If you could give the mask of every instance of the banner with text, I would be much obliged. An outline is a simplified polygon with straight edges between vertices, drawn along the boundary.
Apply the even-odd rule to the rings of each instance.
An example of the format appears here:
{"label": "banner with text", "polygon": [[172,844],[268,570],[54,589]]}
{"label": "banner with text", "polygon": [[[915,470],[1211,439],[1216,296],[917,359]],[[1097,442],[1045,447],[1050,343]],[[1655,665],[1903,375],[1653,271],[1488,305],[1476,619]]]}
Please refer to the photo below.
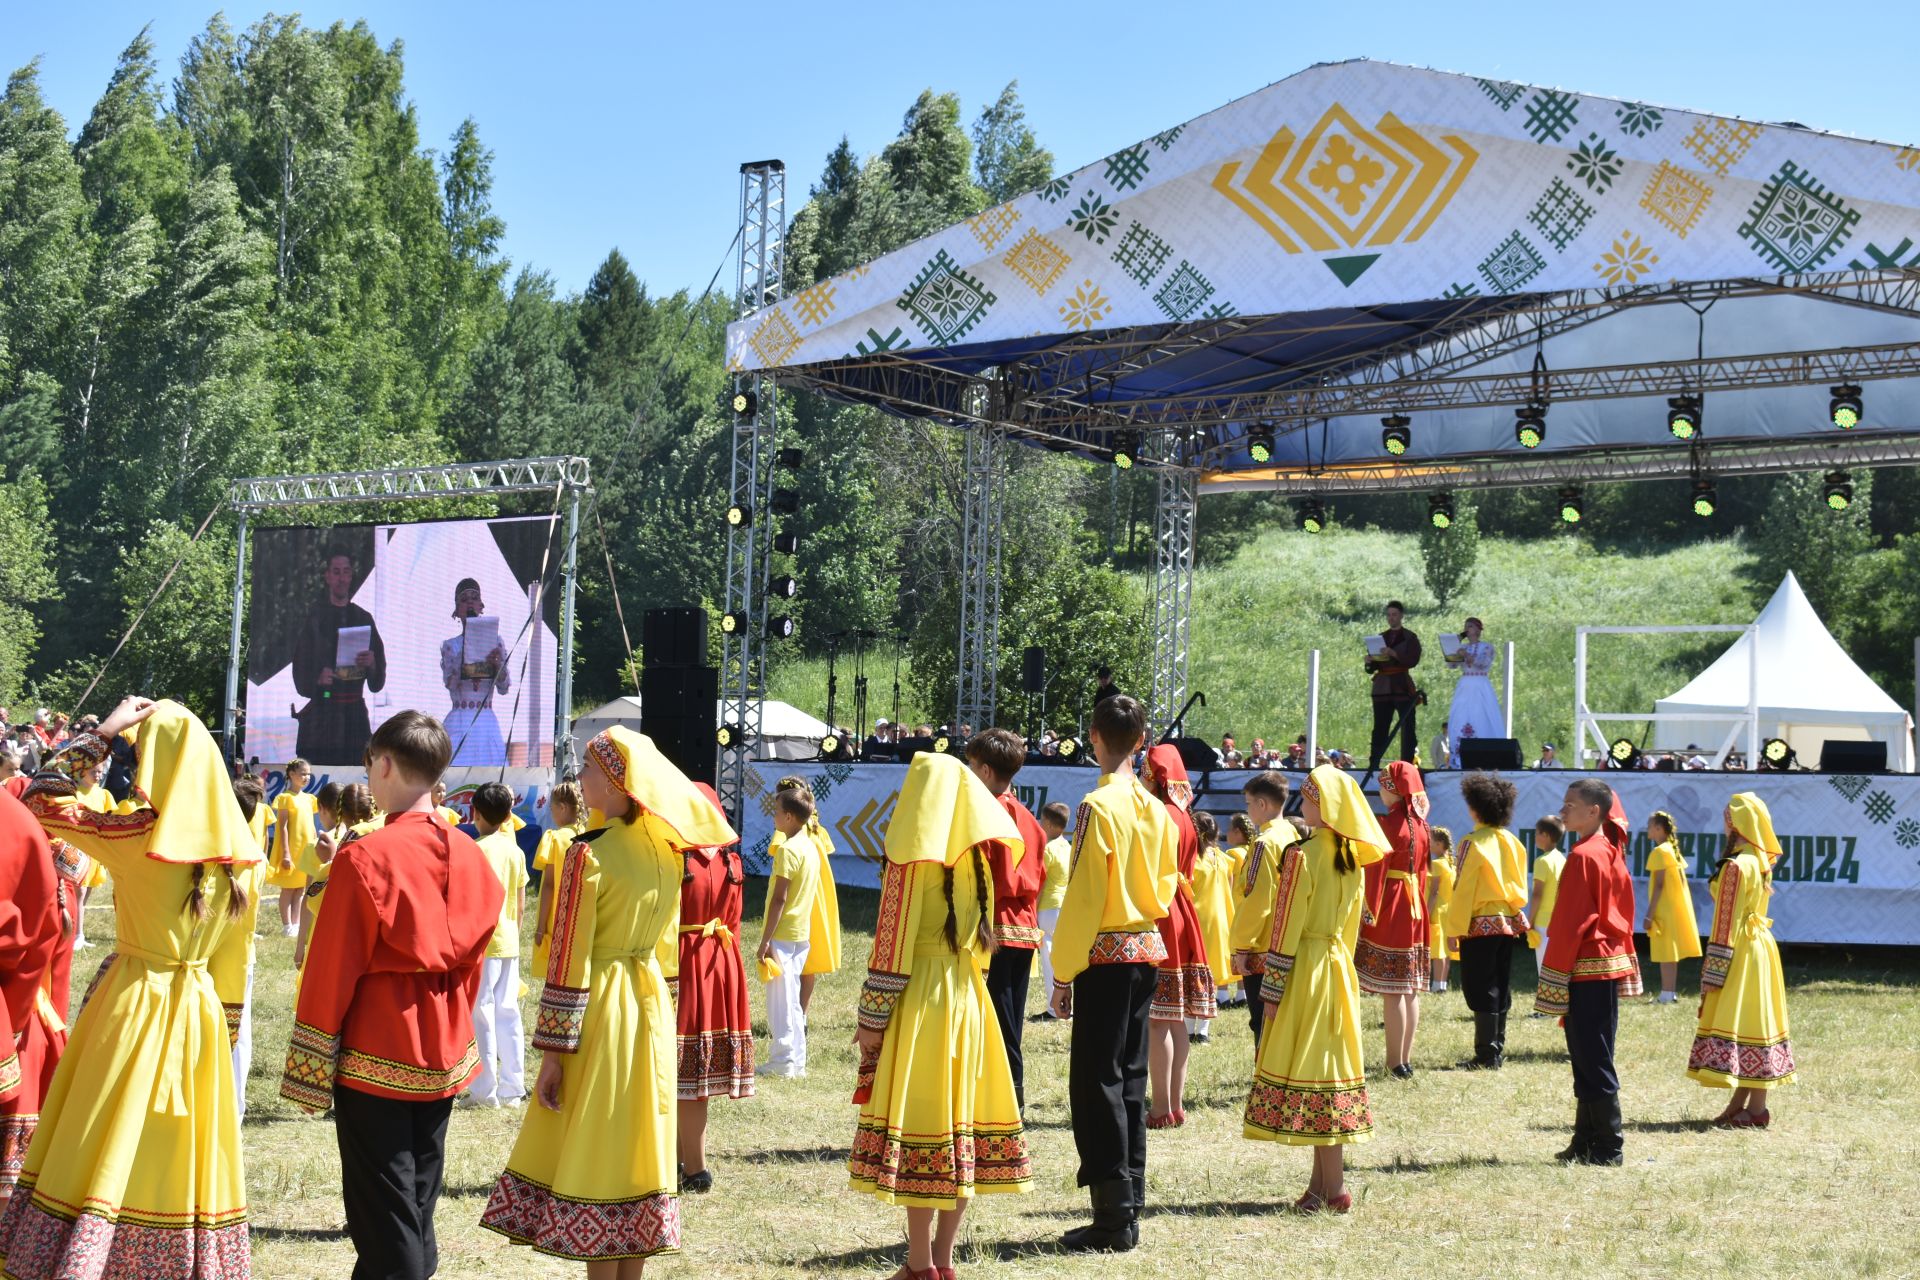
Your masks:
{"label": "banner with text", "polygon": [[[1920,777],[1805,774],[1628,773],[1598,774],[1618,791],[1636,831],[1630,857],[1644,917],[1647,816],[1660,809],[1673,815],[1701,930],[1711,927],[1707,881],[1724,846],[1724,804],[1735,791],[1752,790],[1768,803],[1784,852],[1775,867],[1774,932],[1782,942],[1920,945]],[[798,763],[783,767],[808,779],[836,848],[834,875],[841,886],[877,888],[887,827],[907,766]],[[1036,814],[1048,802],[1063,801],[1072,811],[1098,778],[1092,767],[1034,766],[1022,770],[1014,785],[1019,798]],[[777,775],[757,763],[749,767],[745,846],[749,871],[765,875],[771,832],[771,799]],[[1508,775],[1520,790],[1512,821],[1528,844],[1534,819],[1559,812],[1566,785],[1577,773],[1524,771]],[[1428,775],[1433,822],[1461,836],[1473,827],[1459,793],[1457,771]],[[1223,817],[1239,810],[1244,771],[1218,771],[1195,778],[1197,804]],[[1287,775],[1297,789],[1301,774]]]}

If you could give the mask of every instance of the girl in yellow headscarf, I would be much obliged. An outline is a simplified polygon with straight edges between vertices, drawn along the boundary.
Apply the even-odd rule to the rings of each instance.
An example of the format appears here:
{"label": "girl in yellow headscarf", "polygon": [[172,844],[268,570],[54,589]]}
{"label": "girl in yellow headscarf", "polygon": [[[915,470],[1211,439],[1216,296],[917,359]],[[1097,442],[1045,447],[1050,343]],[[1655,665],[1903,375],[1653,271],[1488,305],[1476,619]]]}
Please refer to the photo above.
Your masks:
{"label": "girl in yellow headscarf", "polygon": [[565,855],[558,888],[548,967],[533,1042],[544,1054],[522,1129],[480,1221],[481,1225],[546,1254],[588,1262],[590,1275],[637,1277],[647,1257],[679,1250],[680,1216],[676,1178],[677,1028],[671,988],[677,971],[682,848],[725,845],[738,838],[717,808],[643,736],[616,725],[589,741],[579,785],[587,805],[606,815],[609,826],[582,834]]}
{"label": "girl in yellow headscarf", "polygon": [[1370,1140],[1372,1130],[1361,1037],[1357,976],[1352,959],[1359,933],[1366,884],[1361,869],[1385,858],[1391,845],[1354,780],[1334,766],[1320,766],[1303,783],[1301,816],[1314,835],[1287,848],[1279,865],[1271,944],[1259,997],[1267,1002],[1255,1079],[1246,1105],[1244,1131],[1246,1138],[1316,1147],[1310,1186],[1294,1207],[1299,1212],[1348,1212],[1353,1201],[1344,1188],[1344,1145]]}
{"label": "girl in yellow headscarf", "polygon": [[1786,1005],[1782,966],[1767,911],[1772,894],[1771,867],[1782,851],[1766,805],[1756,794],[1742,793],[1734,795],[1726,810],[1726,848],[1710,886],[1714,901],[1713,924],[1702,972],[1702,995],[1697,1028],[1689,1059],[1688,1075],[1706,1087],[1733,1089],[1731,1100],[1714,1123],[1731,1128],[1766,1128],[1770,1121],[1767,1090],[1796,1080]]}
{"label": "girl in yellow headscarf", "polygon": [[870,967],[859,1001],[860,1082],[854,1100],[862,1106],[849,1162],[851,1187],[907,1209],[908,1261],[896,1277],[925,1280],[951,1275],[953,1246],[967,1202],[976,1194],[1027,1191],[1032,1173],[1005,1049],[982,976],[990,943],[993,885],[981,844],[1022,839],[1010,816],[980,780],[956,757],[924,753],[914,757],[886,836],[882,894]]}
{"label": "girl in yellow headscarf", "polygon": [[[193,1274],[215,1280],[247,1276],[249,1245],[236,1085],[230,1054],[244,1006],[248,952],[258,903],[245,887],[264,854],[232,792],[226,761],[203,725],[178,703],[128,698],[92,733],[79,734],[47,763],[51,770],[36,777],[23,799],[49,833],[96,857],[112,874],[117,890],[115,954],[103,968],[70,1034],[0,1228],[0,1272],[20,1277],[95,1274],[110,1257],[153,1276]],[[134,798],[110,813],[96,813],[76,803],[70,779],[106,760],[112,739],[124,732],[135,740]]]}

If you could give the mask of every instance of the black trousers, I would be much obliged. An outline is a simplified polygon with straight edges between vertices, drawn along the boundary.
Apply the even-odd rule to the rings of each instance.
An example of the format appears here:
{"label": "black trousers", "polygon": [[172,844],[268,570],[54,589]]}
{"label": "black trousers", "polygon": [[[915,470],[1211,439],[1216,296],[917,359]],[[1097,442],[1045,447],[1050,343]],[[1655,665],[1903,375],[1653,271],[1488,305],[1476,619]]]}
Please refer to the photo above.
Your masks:
{"label": "black trousers", "polygon": [[351,1280],[425,1280],[437,1271],[438,1255],[433,1218],[442,1187],[445,1143],[452,1100],[409,1102],[373,1096],[347,1087],[335,1087],[334,1110],[348,1232],[358,1256]]}
{"label": "black trousers", "polygon": [[1620,1086],[1613,1061],[1618,1019],[1618,983],[1610,981],[1571,982],[1569,1008],[1564,1020],[1564,1032],[1572,1067],[1575,1097],[1584,1101],[1602,1100],[1617,1093]]}
{"label": "black trousers", "polygon": [[1259,1051],[1264,1015],[1264,1002],[1260,994],[1264,979],[1264,974],[1248,974],[1243,979],[1243,987],[1246,992],[1249,1018],[1256,1057]]}
{"label": "black trousers", "polygon": [[1416,702],[1412,697],[1395,697],[1385,698],[1376,696],[1373,700],[1374,718],[1369,769],[1378,770],[1391,736],[1394,717],[1404,709],[1404,715],[1400,723],[1400,759],[1411,761],[1417,757]]}
{"label": "black trousers", "polygon": [[1150,964],[1091,965],[1073,981],[1073,1021],[1069,1073],[1069,1095],[1075,1144],[1080,1160],[1077,1183],[1086,1187],[1128,1178],[1144,1179],[1146,1160],[1146,1105],[1149,1009],[1157,980],[1157,967]]}
{"label": "black trousers", "polygon": [[1511,963],[1516,940],[1513,936],[1497,935],[1460,938],[1458,968],[1461,989],[1469,1009],[1476,1013],[1507,1013],[1511,1003]]}
{"label": "black trousers", "polygon": [[1030,977],[1035,950],[1002,946],[993,953],[985,980],[988,994],[1000,1026],[1018,1104],[1024,1114],[1024,1066],[1022,1036],[1025,1023]]}

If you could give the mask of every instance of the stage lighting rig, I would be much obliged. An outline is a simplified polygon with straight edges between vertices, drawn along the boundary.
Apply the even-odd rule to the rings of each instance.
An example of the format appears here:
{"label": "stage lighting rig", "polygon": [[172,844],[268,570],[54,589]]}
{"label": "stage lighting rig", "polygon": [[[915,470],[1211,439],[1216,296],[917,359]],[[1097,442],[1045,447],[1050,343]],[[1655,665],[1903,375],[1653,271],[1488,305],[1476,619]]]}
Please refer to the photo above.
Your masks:
{"label": "stage lighting rig", "polygon": [[720,619],[720,628],[723,634],[732,635],[744,630],[748,624],[748,616],[744,612],[730,611],[722,615]]}
{"label": "stage lighting rig", "polygon": [[1429,520],[1432,527],[1441,530],[1449,529],[1455,518],[1454,500],[1450,493],[1437,493],[1429,496]]}
{"label": "stage lighting rig", "polygon": [[1584,517],[1584,504],[1582,490],[1576,486],[1570,486],[1559,490],[1559,517],[1562,523],[1569,525],[1578,525]]}
{"label": "stage lighting rig", "polygon": [[757,415],[757,396],[753,391],[741,389],[734,392],[731,398],[731,408],[737,418],[750,419]]}
{"label": "stage lighting rig", "polygon": [[1296,516],[1296,522],[1299,529],[1310,534],[1317,534],[1323,531],[1326,525],[1326,517],[1323,503],[1317,498],[1308,498],[1301,503]]}
{"label": "stage lighting rig", "polygon": [[1698,477],[1692,481],[1691,507],[1694,514],[1699,517],[1706,518],[1713,516],[1717,508],[1717,488],[1715,482],[1709,477]]}
{"label": "stage lighting rig", "polygon": [[1623,737],[1612,741],[1608,751],[1608,768],[1620,770],[1638,769],[1642,753],[1639,748],[1632,740]]}
{"label": "stage lighting rig", "polygon": [[1789,743],[1780,738],[1774,737],[1764,740],[1761,749],[1761,767],[1771,771],[1785,771],[1791,769],[1797,760],[1796,753]]}
{"label": "stage lighting rig", "polygon": [[1701,429],[1701,404],[1699,398],[1684,394],[1668,399],[1667,425],[1670,433],[1676,440],[1691,441],[1697,438]]}
{"label": "stage lighting rig", "polygon": [[1388,454],[1395,457],[1403,456],[1410,450],[1411,442],[1410,419],[1405,415],[1396,413],[1382,418],[1382,448]]}
{"label": "stage lighting rig", "polygon": [[797,625],[792,618],[784,615],[769,616],[766,626],[767,635],[772,638],[779,639],[789,639],[793,637],[797,629]]}
{"label": "stage lighting rig", "polygon": [[797,596],[799,588],[797,580],[791,576],[782,576],[773,579],[770,585],[770,593],[776,597],[790,599]]}
{"label": "stage lighting rig", "polygon": [[1132,430],[1125,430],[1113,433],[1112,457],[1113,465],[1124,470],[1132,468],[1138,459],[1140,447],[1140,432]]}
{"label": "stage lighting rig", "polygon": [[1530,403],[1516,410],[1516,423],[1515,432],[1516,440],[1524,449],[1537,449],[1544,441],[1546,434],[1546,408],[1540,403]]}
{"label": "stage lighting rig", "polygon": [[1831,387],[1830,420],[1835,427],[1845,430],[1849,430],[1859,425],[1863,416],[1863,405],[1861,388],[1857,385],[1848,383]]}
{"label": "stage lighting rig", "polygon": [[1854,491],[1850,473],[1843,471],[1828,472],[1824,479],[1822,498],[1827,508],[1835,513],[1847,511],[1853,503]]}
{"label": "stage lighting rig", "polygon": [[746,528],[751,526],[753,513],[751,507],[739,504],[735,504],[728,507],[725,516],[726,522],[730,527],[739,528]]}
{"label": "stage lighting rig", "polygon": [[1257,464],[1267,464],[1272,460],[1274,449],[1274,434],[1269,427],[1262,427],[1255,430],[1250,434],[1247,447],[1250,459]]}
{"label": "stage lighting rig", "polygon": [[799,539],[797,534],[789,533],[777,533],[773,539],[773,550],[777,553],[782,554],[793,555],[798,553]]}
{"label": "stage lighting rig", "polygon": [[799,511],[800,497],[797,490],[790,488],[775,488],[771,501],[771,508],[777,514],[790,515]]}
{"label": "stage lighting rig", "polygon": [[716,732],[716,742],[722,749],[733,749],[745,745],[747,735],[739,724],[727,723],[719,726]]}

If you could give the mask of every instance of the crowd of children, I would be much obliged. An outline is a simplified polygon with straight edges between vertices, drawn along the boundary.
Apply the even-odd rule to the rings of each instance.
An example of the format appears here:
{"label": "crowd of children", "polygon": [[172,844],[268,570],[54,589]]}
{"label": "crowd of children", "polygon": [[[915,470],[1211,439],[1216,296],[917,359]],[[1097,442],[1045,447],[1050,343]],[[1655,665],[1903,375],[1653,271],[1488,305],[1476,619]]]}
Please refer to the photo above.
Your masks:
{"label": "crowd of children", "polygon": [[[356,1276],[431,1276],[447,1127],[455,1105],[525,1108],[480,1223],[510,1240],[624,1280],[681,1243],[679,1196],[714,1187],[705,1140],[710,1099],[753,1097],[757,1070],[741,932],[746,880],[737,834],[716,801],[637,734],[614,727],[589,742],[580,779],[553,788],[550,825],[535,849],[530,989],[518,950],[532,886],[508,787],[475,788],[467,820],[443,804],[451,740],[431,716],[400,712],[373,732],[364,783],[311,785],[302,760],[271,807],[255,779],[230,783],[214,739],[184,707],[132,698],[0,795],[0,1013],[14,1049],[0,1064],[0,1261],[22,1280],[122,1273],[135,1257],[152,1280],[246,1277],[250,1265],[239,1129],[250,1044],[256,912],[270,892],[301,974],[280,1094],[334,1124]],[[1373,1134],[1359,1000],[1383,997],[1389,1074],[1412,1076],[1419,994],[1448,990],[1453,961],[1475,1024],[1474,1070],[1503,1066],[1514,949],[1525,938],[1538,957],[1534,1013],[1562,1018],[1577,1107],[1567,1162],[1620,1164],[1624,1133],[1614,1049],[1620,997],[1639,993],[1626,814],[1603,780],[1574,779],[1561,812],[1535,823],[1533,859],[1512,833],[1513,784],[1473,773],[1459,784],[1475,826],[1462,840],[1429,823],[1424,780],[1404,762],[1381,774],[1382,817],[1347,772],[1321,766],[1293,788],[1279,771],[1247,779],[1223,841],[1170,746],[1145,750],[1145,710],[1120,694],[1095,706],[1089,744],[1101,774],[1074,814],[1057,802],[1032,815],[1013,791],[1025,744],[999,729],[974,736],[965,757],[915,756],[886,831],[876,934],[859,1000],[851,1186],[906,1210],[907,1280],[951,1278],[959,1223],[974,1195],[1029,1190],[1023,1042],[1036,959],[1047,1018],[1072,1021],[1067,1081],[1072,1131],[1091,1220],[1062,1236],[1066,1251],[1134,1248],[1146,1199],[1147,1132],[1183,1123],[1186,1058],[1222,1005],[1245,1000],[1255,1037],[1244,1136],[1316,1149],[1299,1212],[1349,1212],[1342,1150]],[[1718,1124],[1767,1128],[1769,1091],[1795,1079],[1781,967],[1766,915],[1779,843],[1759,797],[1741,793],[1728,806],[1688,1075],[1733,1094]],[[760,1076],[804,1076],[813,981],[842,960],[832,843],[804,778],[775,787],[768,895],[756,954],[771,1034]],[[1703,954],[1670,814],[1651,815],[1647,931],[1665,1002],[1674,999],[1679,961]],[[115,879],[117,941],[70,1030],[62,1020],[88,871],[96,863]],[[124,802],[91,794],[115,738],[128,739],[135,765]],[[537,1073],[528,1087],[522,998],[531,988]]]}

